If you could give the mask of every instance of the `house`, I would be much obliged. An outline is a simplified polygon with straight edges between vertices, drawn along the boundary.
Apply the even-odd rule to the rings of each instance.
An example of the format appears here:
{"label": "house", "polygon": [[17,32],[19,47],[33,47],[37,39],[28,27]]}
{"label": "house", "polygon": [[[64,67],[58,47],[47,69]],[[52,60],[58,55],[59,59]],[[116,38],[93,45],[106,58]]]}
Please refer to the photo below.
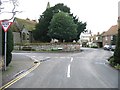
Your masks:
{"label": "house", "polygon": [[33,20],[31,21],[28,19],[24,20],[26,19],[15,18],[12,27],[11,25],[12,32],[13,30],[14,44],[23,43],[21,44],[26,43],[31,43],[33,41],[33,37],[32,32],[34,30],[36,23],[37,22]]}
{"label": "house", "polygon": [[91,39],[91,43],[92,41],[91,45],[92,46],[90,47],[95,46],[99,48],[103,47],[102,46],[102,36],[103,32],[101,35],[98,31],[98,33],[90,37]]}
{"label": "house", "polygon": [[90,36],[91,37],[92,36],[90,32],[83,32],[82,34],[81,32],[80,39],[80,44],[84,47],[86,47],[87,46],[89,42],[91,42]]}
{"label": "house", "polygon": [[111,26],[109,30],[105,32],[104,33],[102,36],[102,41],[103,43],[102,42],[103,46],[106,45],[115,45],[116,44],[116,40],[118,32],[118,26],[116,25],[112,25],[114,26]]}

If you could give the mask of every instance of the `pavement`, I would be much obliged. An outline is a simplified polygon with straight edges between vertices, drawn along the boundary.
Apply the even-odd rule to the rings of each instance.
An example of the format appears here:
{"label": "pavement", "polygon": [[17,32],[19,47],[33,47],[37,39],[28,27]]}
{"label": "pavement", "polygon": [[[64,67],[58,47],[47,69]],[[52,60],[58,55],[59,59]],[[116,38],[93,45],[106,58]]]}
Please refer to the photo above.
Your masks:
{"label": "pavement", "polygon": [[30,58],[24,55],[21,55],[13,54],[12,60],[8,67],[7,66],[7,70],[2,72],[2,85],[3,85],[10,81],[20,74],[32,67],[34,63],[34,61]]}

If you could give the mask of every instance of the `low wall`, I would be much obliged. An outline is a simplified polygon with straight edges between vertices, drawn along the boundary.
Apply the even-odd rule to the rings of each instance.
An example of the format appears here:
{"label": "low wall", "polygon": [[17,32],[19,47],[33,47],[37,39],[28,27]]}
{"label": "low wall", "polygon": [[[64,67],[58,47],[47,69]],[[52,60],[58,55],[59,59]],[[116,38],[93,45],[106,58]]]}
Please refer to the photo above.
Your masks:
{"label": "low wall", "polygon": [[[80,51],[80,45],[78,44],[28,44],[30,45],[25,45],[21,46],[22,49],[25,48],[25,47],[30,49],[31,47],[31,50],[40,51],[48,51],[55,50],[68,51]],[[19,50],[20,46],[18,45],[14,46],[15,51],[16,50]]]}

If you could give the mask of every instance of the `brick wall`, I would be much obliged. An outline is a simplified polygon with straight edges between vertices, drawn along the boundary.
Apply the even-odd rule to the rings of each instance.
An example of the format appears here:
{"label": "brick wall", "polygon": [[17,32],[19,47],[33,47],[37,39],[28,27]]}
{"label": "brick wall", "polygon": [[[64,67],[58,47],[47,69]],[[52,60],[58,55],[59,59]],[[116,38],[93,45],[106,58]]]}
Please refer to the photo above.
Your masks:
{"label": "brick wall", "polygon": [[[111,36],[110,35],[108,36],[103,36],[102,43],[103,41],[103,46],[107,44],[110,45],[111,43]],[[107,38],[107,39],[106,40],[106,38]]]}

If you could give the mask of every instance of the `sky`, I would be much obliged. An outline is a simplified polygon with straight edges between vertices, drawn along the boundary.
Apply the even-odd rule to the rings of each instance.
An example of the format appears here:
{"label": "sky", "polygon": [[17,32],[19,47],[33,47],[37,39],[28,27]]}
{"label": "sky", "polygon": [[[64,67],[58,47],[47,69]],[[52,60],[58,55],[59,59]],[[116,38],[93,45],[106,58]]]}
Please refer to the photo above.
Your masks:
{"label": "sky", "polygon": [[[62,3],[67,6],[71,9],[71,13],[75,14],[73,15],[79,17],[79,20],[83,22],[87,22],[87,30],[91,30],[94,34],[97,34],[97,32],[103,33],[101,32],[106,31],[113,25],[115,25],[117,24],[118,14],[118,3],[120,0],[18,0],[19,3],[18,4],[19,6],[15,9],[22,12],[23,13],[18,13],[17,12],[16,17],[24,19],[28,18],[38,20],[40,16],[45,10],[48,2],[50,2],[50,5],[51,7],[55,5],[55,4]],[[6,15],[1,14],[0,19],[2,18]],[[8,9],[10,9],[7,4],[6,7]],[[1,16],[3,15],[3,17]],[[11,7],[12,9],[12,6]]]}

